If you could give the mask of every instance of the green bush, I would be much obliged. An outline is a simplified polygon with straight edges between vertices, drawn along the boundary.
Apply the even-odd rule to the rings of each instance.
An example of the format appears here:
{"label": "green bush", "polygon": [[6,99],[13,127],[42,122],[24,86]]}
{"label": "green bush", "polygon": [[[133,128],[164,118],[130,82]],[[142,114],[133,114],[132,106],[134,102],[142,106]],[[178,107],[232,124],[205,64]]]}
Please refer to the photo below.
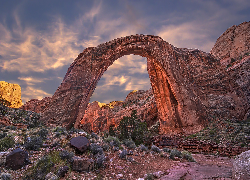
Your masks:
{"label": "green bush", "polygon": [[133,110],[130,117],[126,116],[123,117],[119,124],[117,128],[117,132],[113,133],[116,134],[120,140],[131,139],[135,142],[136,145],[143,144],[141,143],[148,144],[148,142],[147,141],[151,139],[151,135],[149,131],[148,130],[146,122],[141,122],[141,121],[137,119],[137,114],[136,116],[137,111],[135,110]]}
{"label": "green bush", "polygon": [[15,143],[14,138],[12,137],[5,137],[1,139],[0,142],[0,151],[4,151],[9,149],[10,148],[14,147]]}
{"label": "green bush", "polygon": [[38,134],[42,139],[46,139],[48,134],[48,130],[46,128],[42,128],[38,133]]}
{"label": "green bush", "polygon": [[32,150],[39,151],[39,150],[43,143],[42,138],[39,136],[31,136],[33,137],[28,137],[28,138],[24,145],[25,149],[30,150]]}
{"label": "green bush", "polygon": [[123,143],[127,148],[131,149],[135,149],[136,147],[135,142],[131,139],[125,139],[124,141],[123,139]]}
{"label": "green bush", "polygon": [[66,165],[70,167],[70,163],[69,165],[66,160],[63,160],[60,156],[60,152],[58,151],[53,151],[46,155],[42,157],[42,158],[38,160],[36,164],[28,170],[24,178],[24,179],[29,180],[34,180],[32,179],[40,180],[44,180],[46,175],[50,172],[55,173],[58,171],[59,167],[65,166]]}
{"label": "green bush", "polygon": [[186,151],[182,151],[182,155],[184,159],[188,160],[190,162],[196,162],[194,158],[192,156],[190,152]]}

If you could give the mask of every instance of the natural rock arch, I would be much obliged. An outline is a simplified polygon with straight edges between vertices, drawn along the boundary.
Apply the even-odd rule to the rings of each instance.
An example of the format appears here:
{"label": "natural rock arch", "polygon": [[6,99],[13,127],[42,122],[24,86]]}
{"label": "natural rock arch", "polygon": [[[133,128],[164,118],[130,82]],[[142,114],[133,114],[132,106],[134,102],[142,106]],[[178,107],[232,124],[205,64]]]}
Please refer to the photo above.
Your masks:
{"label": "natural rock arch", "polygon": [[[206,108],[210,107],[207,101],[208,95],[212,95],[216,96],[227,93],[233,93],[226,81],[229,80],[224,70],[220,68],[220,63],[209,54],[198,50],[192,50],[176,48],[157,36],[149,35],[132,35],[125,37],[119,38],[99,45],[95,47],[86,48],[75,60],[70,66],[61,84],[53,96],[48,106],[43,112],[42,120],[51,123],[61,124],[69,128],[74,125],[74,127],[78,127],[83,116],[91,96],[98,82],[103,74],[114,61],[123,56],[131,54],[138,55],[147,58],[147,67],[160,118],[161,133],[195,132],[200,130],[206,122],[208,116]],[[229,115],[234,114],[229,110]],[[238,102],[239,100],[232,98]],[[243,116],[239,113],[238,116]]]}

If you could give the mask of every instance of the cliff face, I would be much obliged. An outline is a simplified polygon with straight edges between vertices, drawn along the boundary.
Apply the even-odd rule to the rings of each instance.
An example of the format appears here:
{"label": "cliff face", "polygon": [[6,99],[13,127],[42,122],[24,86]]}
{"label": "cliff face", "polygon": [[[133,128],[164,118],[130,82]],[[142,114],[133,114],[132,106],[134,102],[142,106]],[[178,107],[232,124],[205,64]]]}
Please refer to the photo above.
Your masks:
{"label": "cliff face", "polygon": [[0,81],[0,94],[2,97],[4,99],[9,102],[10,102],[10,106],[8,107],[14,108],[18,108],[22,106],[21,93],[21,88],[18,84],[14,84],[8,83],[4,81]]}
{"label": "cliff face", "polygon": [[250,53],[250,22],[244,22],[239,25],[238,26],[234,25],[226,30],[217,40],[215,44],[210,53],[216,57],[216,58],[221,60],[222,64],[228,65],[231,61],[232,60],[233,61],[237,60]]}
{"label": "cliff face", "polygon": [[149,126],[153,125],[157,120],[159,120],[158,116],[158,112],[155,100],[151,89],[146,91],[142,90],[137,91],[133,91],[129,93],[124,101],[114,101],[110,103],[105,105],[100,103],[96,101],[88,104],[88,106],[82,119],[80,127],[86,131],[90,132],[91,131],[97,132],[100,131],[108,130],[109,126],[113,126],[117,127],[121,119],[125,116],[130,116],[132,111],[133,110],[137,110],[137,114],[138,118],[142,121],[146,121]]}
{"label": "cliff face", "polygon": [[227,68],[227,72],[230,78],[230,81],[234,81],[232,88],[236,90],[236,96],[242,96],[246,100],[243,104],[244,108],[244,120],[250,119],[250,22],[244,22],[237,26],[235,25],[226,30],[217,40],[215,44],[210,53],[216,57],[220,61],[222,66]]}

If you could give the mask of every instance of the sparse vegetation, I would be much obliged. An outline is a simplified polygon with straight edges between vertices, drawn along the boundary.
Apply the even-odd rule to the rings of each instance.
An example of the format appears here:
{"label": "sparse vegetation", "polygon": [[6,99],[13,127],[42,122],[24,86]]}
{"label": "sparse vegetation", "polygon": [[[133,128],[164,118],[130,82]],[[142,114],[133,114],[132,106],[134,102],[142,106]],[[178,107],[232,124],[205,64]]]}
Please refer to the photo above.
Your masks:
{"label": "sparse vegetation", "polygon": [[1,139],[0,140],[0,151],[5,151],[9,149],[10,148],[14,147],[15,143],[14,138],[12,136],[9,136],[5,137]]}

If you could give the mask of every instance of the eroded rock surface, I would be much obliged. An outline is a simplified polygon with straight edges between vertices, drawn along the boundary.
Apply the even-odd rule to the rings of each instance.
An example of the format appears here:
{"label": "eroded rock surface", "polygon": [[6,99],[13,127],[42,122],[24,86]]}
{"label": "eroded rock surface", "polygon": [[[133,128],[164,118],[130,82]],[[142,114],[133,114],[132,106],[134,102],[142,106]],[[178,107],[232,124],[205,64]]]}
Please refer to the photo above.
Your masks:
{"label": "eroded rock surface", "polygon": [[137,110],[137,117],[141,120],[147,122],[148,126],[153,125],[158,119],[159,121],[157,106],[153,94],[152,89],[146,91],[142,90],[137,91],[133,91],[129,93],[124,101],[114,101],[108,104],[103,104],[95,101],[89,104],[81,121],[81,128],[88,132],[94,131],[95,132],[101,132],[105,130],[108,130],[111,125],[117,127],[121,119],[125,116],[130,116],[132,111],[133,110]]}
{"label": "eroded rock surface", "polygon": [[250,179],[250,150],[245,152],[244,152],[239,155],[235,160],[233,164],[233,178],[237,180]]}
{"label": "eroded rock surface", "polygon": [[4,81],[0,81],[0,93],[1,97],[11,103],[9,107],[14,108],[18,108],[22,106],[21,93],[21,87],[17,84],[12,84]]}
{"label": "eroded rock surface", "polygon": [[245,53],[249,53],[250,51],[250,22],[244,22],[239,25],[234,25],[226,30],[217,40],[215,44],[210,53],[220,60],[224,60],[228,58],[232,59],[230,58],[236,59],[240,57],[240,56],[244,56]]}

